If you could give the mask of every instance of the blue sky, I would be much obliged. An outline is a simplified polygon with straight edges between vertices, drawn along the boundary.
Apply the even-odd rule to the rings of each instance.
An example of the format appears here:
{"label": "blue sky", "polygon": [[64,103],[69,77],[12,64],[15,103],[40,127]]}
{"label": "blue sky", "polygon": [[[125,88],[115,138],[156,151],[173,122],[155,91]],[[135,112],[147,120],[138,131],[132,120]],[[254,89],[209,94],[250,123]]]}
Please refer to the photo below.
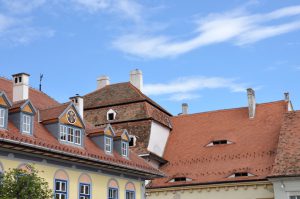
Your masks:
{"label": "blue sky", "polygon": [[181,103],[189,102],[190,112],[196,112],[244,106],[247,104],[245,89],[250,86],[255,89],[258,103],[283,99],[283,92],[289,91],[295,108],[299,109],[300,90],[299,86],[300,68],[300,2],[295,0],[256,0],[250,1],[234,0],[228,1],[194,0],[186,1],[176,0],[170,1],[146,0],[140,1],[126,0],[0,0],[0,75],[7,77],[16,72],[26,72],[31,74],[30,85],[37,88],[40,73],[44,73],[43,90],[61,102],[67,101],[69,97],[77,93],[84,94],[93,91],[96,87],[97,76],[108,75],[112,83],[128,81],[130,71],[136,68],[142,69],[144,76],[144,92],[175,115],[181,111]]}

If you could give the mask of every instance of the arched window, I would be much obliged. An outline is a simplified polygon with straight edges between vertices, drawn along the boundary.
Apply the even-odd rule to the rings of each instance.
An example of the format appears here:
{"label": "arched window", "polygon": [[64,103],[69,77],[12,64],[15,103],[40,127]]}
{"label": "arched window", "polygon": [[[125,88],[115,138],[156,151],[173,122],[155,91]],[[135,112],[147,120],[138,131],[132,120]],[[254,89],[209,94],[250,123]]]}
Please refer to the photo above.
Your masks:
{"label": "arched window", "polygon": [[126,193],[126,199],[135,199],[136,195],[135,197],[135,187],[133,183],[132,182],[128,182],[125,187]]}
{"label": "arched window", "polygon": [[89,175],[85,174],[81,174],[81,176],[79,178],[79,199],[91,199],[91,189],[92,181]]}
{"label": "arched window", "polygon": [[118,183],[116,180],[112,179],[111,179],[108,184],[108,199],[118,199],[118,194],[119,196],[118,192],[119,188]]}
{"label": "arched window", "polygon": [[68,184],[69,178],[67,174],[64,170],[59,170],[55,173],[54,180],[55,181],[54,188],[54,193],[55,199],[67,199],[68,197]]}

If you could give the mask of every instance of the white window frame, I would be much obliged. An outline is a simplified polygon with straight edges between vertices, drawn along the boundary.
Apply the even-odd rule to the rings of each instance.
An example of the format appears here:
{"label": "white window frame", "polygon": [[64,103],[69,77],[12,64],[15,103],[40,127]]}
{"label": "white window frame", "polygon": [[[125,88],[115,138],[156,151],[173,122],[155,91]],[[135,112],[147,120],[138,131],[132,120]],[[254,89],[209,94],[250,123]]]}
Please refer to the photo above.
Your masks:
{"label": "white window frame", "polygon": [[5,122],[6,116],[5,118],[6,113],[5,115],[6,112],[5,109],[0,107],[0,127],[3,128],[5,127]]}
{"label": "white window frame", "polygon": [[124,199],[135,199],[135,191],[132,191],[126,190],[126,197],[125,195],[126,198]]}
{"label": "white window frame", "polygon": [[22,127],[22,132],[27,134],[31,134],[31,128],[32,120],[32,116],[25,114],[23,114],[23,119],[22,124],[23,122]]}
{"label": "white window frame", "polygon": [[[116,116],[116,112],[114,110],[110,109],[107,113],[107,121],[111,121],[115,120]],[[113,120],[109,119],[109,115],[112,114],[113,114],[113,119],[111,119]]]}
{"label": "white window frame", "polygon": [[[91,197],[91,188],[90,184],[82,183],[80,183],[79,188],[79,199],[90,199]],[[82,191],[81,187],[82,188],[83,186],[83,193]],[[85,191],[88,190],[88,192]]]}
{"label": "white window frame", "polygon": [[68,126],[62,125],[60,125],[60,141],[61,141],[77,145],[81,145],[82,143],[82,130]]}
{"label": "white window frame", "polygon": [[105,136],[104,141],[104,146],[105,150],[107,153],[111,153],[112,151],[112,138]]}
{"label": "white window frame", "polygon": [[108,199],[118,199],[118,189],[116,188],[109,188],[108,193]]}
{"label": "white window frame", "polygon": [[[69,198],[68,197],[68,182],[64,180],[55,179],[55,184],[54,197],[55,199],[58,195],[59,199],[60,199],[64,198],[62,197],[63,195],[65,199]],[[64,191],[62,188],[64,187],[61,185],[65,184],[64,188],[65,187]],[[59,183],[59,187],[57,190],[57,183]]]}
{"label": "white window frame", "polygon": [[121,152],[123,157],[128,157],[128,143],[123,141],[121,143]]}

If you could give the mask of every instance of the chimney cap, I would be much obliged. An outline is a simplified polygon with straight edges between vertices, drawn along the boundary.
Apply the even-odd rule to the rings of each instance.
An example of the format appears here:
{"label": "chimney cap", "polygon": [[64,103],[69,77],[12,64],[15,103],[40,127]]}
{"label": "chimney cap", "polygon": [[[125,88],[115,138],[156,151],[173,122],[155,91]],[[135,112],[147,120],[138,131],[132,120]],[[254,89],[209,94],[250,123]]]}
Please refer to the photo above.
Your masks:
{"label": "chimney cap", "polygon": [[14,77],[14,76],[18,76],[23,75],[30,76],[30,74],[23,72],[15,74],[11,75]]}
{"label": "chimney cap", "polygon": [[109,77],[105,75],[101,75],[103,76],[100,76],[96,79],[99,80],[109,80]]}
{"label": "chimney cap", "polygon": [[82,98],[84,97],[78,94],[74,94],[76,95],[69,98],[70,100],[73,99],[78,98]]}
{"label": "chimney cap", "polygon": [[131,75],[132,74],[142,73],[142,70],[138,69],[135,69],[131,71]]}
{"label": "chimney cap", "polygon": [[182,106],[188,106],[188,103],[182,103]]}

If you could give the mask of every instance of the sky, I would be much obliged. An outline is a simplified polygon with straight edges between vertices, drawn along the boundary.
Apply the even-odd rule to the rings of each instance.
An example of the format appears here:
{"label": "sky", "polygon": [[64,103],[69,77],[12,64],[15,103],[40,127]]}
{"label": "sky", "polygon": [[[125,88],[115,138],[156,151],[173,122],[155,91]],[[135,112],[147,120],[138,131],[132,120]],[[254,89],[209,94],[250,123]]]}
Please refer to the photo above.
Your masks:
{"label": "sky", "polygon": [[143,71],[144,85],[143,92],[176,116],[181,110],[181,103],[188,103],[190,113],[247,106],[246,88],[252,87],[256,92],[256,101],[259,103],[282,100],[285,92],[289,92],[295,109],[300,109],[300,55],[300,2],[296,0],[226,0],[222,1],[200,0],[191,0],[187,1],[177,0],[168,1],[164,0],[24,0],[0,0],[0,76],[10,78],[13,73],[25,72],[30,74],[30,85],[37,89],[39,84],[39,75],[43,74],[43,91],[61,102],[67,101],[76,94],[84,95],[95,90],[97,76],[108,75],[112,84],[129,81],[129,72],[135,68]]}

